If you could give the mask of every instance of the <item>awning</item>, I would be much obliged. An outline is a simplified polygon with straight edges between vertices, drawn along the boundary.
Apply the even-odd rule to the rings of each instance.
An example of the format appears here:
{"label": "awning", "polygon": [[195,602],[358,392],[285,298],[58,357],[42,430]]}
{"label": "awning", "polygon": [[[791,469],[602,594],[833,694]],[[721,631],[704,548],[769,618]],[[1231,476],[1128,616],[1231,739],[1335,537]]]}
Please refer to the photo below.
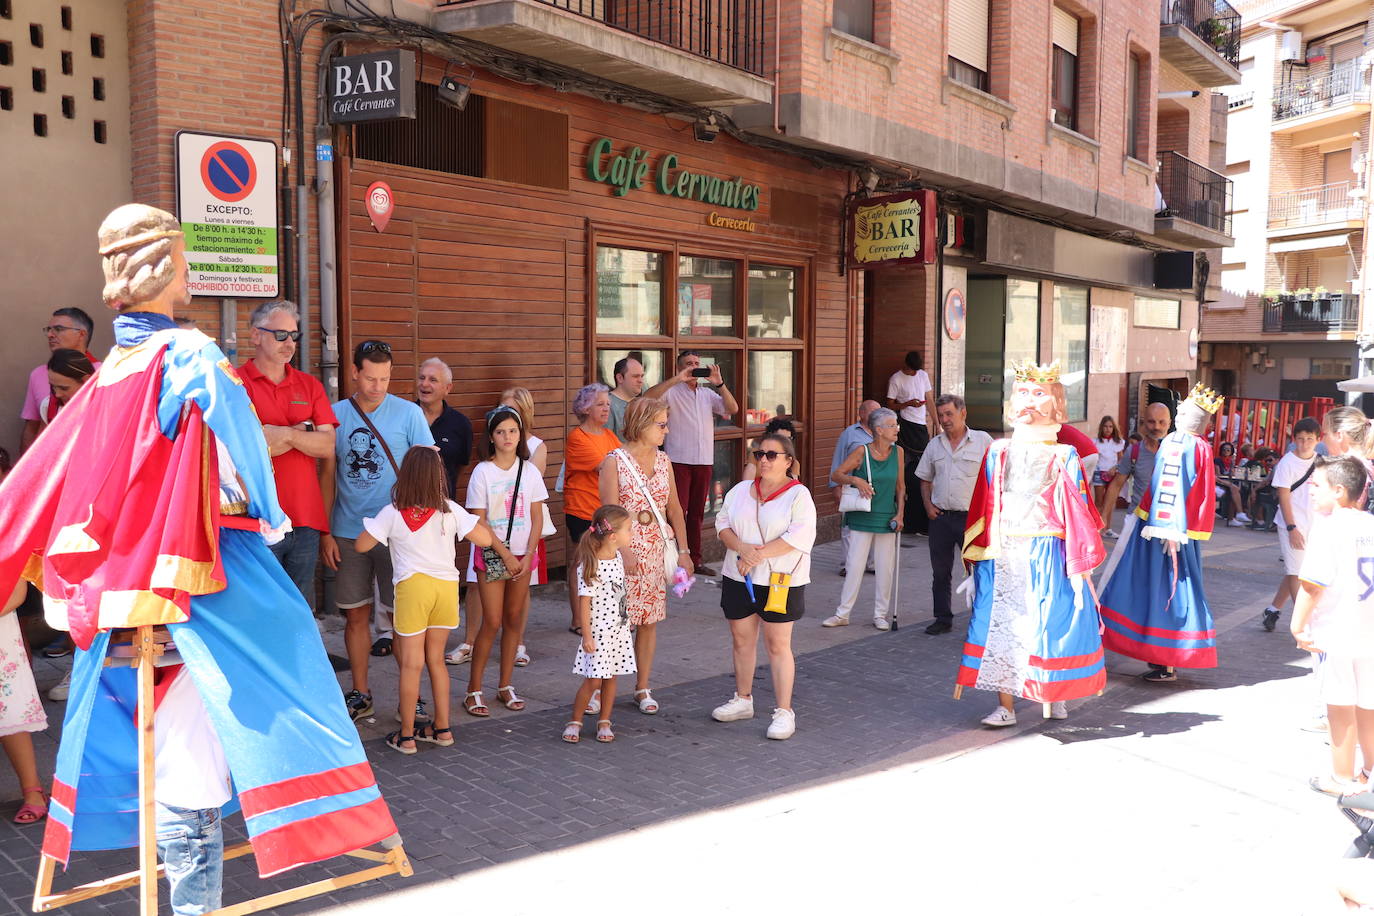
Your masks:
{"label": "awning", "polygon": [[1346,248],[1349,233],[1341,233],[1339,234],[1275,242],[1270,245],[1270,252],[1275,253],[1305,251],[1334,248]]}
{"label": "awning", "polygon": [[1337,387],[1340,391],[1359,393],[1374,393],[1374,375],[1337,382]]}

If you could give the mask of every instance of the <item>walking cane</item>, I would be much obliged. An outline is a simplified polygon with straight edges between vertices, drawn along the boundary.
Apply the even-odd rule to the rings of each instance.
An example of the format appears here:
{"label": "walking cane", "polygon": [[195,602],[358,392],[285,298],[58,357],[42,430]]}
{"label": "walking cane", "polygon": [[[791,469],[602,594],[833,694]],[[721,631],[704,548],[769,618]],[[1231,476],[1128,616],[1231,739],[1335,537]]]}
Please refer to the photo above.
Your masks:
{"label": "walking cane", "polygon": [[899,587],[900,567],[900,533],[894,531],[894,548],[893,573],[892,577],[893,581],[892,592],[890,603],[891,625],[890,631],[894,632],[898,630],[897,608],[897,602],[900,591]]}

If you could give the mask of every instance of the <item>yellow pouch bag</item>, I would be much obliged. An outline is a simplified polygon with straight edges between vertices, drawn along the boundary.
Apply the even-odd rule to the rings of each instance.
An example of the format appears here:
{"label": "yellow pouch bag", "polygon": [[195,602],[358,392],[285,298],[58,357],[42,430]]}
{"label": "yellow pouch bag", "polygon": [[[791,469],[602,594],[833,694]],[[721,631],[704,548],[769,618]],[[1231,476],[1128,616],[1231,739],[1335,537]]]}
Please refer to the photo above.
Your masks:
{"label": "yellow pouch bag", "polygon": [[776,572],[771,573],[769,581],[769,591],[764,611],[785,615],[788,611],[787,604],[791,578],[790,573]]}

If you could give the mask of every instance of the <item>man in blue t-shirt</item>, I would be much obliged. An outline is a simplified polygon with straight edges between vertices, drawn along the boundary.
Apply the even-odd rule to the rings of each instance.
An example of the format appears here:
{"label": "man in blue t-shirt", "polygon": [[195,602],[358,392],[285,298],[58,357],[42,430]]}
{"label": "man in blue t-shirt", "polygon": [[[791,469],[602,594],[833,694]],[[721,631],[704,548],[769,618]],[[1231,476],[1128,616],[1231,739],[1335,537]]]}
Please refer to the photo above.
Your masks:
{"label": "man in blue t-shirt", "polygon": [[[390,502],[397,469],[412,445],[433,446],[435,442],[419,405],[388,393],[392,364],[391,347],[383,341],[364,340],[354,350],[351,374],[355,395],[332,405],[337,422],[334,454],[324,460],[321,475],[325,512],[329,514],[331,533],[321,536],[321,561],[336,572],[335,603],[346,620],[345,641],[353,684],[345,699],[354,720],[373,714],[373,704],[368,682],[370,622],[375,587],[380,603],[389,609],[395,605],[389,549],[381,544],[362,554],[353,548],[365,517],[373,517]],[[388,649],[390,640],[378,640],[381,649]]]}

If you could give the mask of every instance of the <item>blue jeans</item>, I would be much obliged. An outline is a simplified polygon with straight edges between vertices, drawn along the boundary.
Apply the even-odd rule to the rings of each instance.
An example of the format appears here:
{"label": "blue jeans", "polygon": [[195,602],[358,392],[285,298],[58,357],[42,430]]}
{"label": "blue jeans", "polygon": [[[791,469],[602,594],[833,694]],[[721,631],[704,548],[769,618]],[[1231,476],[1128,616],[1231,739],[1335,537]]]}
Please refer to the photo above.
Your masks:
{"label": "blue jeans", "polygon": [[169,884],[172,912],[178,916],[198,916],[221,907],[224,846],[219,809],[189,809],[165,805],[159,802],[156,811],[156,829],[158,849]]}
{"label": "blue jeans", "polygon": [[295,528],[270,549],[300,592],[313,612],[316,606],[315,593],[315,575],[318,561],[320,544],[320,531],[307,527]]}

